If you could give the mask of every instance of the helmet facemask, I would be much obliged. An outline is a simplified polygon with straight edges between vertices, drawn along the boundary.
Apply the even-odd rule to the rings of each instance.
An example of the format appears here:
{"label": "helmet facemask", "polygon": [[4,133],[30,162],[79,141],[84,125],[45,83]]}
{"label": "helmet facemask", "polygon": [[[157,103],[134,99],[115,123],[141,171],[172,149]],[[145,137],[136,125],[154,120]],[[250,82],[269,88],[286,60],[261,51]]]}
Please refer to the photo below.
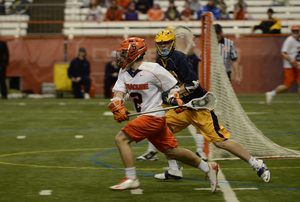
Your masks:
{"label": "helmet facemask", "polygon": [[167,41],[157,42],[155,43],[156,47],[156,50],[158,54],[162,59],[166,59],[170,57],[171,53],[173,52],[175,48],[175,44],[174,40],[169,40],[171,41]]}

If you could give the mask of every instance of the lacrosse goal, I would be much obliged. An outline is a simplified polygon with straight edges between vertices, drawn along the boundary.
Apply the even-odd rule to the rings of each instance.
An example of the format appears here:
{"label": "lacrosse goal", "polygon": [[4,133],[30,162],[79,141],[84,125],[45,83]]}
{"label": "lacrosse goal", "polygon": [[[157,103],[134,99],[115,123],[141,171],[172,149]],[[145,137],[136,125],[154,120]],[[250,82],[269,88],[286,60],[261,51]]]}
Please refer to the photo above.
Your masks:
{"label": "lacrosse goal", "polygon": [[[201,56],[200,79],[202,87],[214,93],[217,98],[217,105],[215,111],[221,124],[222,124],[231,135],[230,138],[240,143],[252,156],[260,158],[277,158],[300,157],[300,151],[284,148],[276,144],[266,137],[251,121],[246,114],[239,102],[228,78],[219,50],[215,30],[214,30],[212,13],[208,12],[207,15],[202,17],[201,48]],[[233,155],[225,150],[217,149],[213,144],[209,144],[209,160],[216,160],[233,159],[237,157]]]}

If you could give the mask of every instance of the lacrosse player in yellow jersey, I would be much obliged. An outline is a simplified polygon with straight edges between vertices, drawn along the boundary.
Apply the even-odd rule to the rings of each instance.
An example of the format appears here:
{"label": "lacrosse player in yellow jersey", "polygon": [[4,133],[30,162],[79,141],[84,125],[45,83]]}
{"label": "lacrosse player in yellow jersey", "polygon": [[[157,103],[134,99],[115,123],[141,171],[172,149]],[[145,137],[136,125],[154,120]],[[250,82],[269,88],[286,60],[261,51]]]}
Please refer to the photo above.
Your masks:
{"label": "lacrosse player in yellow jersey", "polygon": [[[271,175],[264,161],[255,159],[236,141],[229,139],[230,135],[220,123],[214,111],[211,111],[204,109],[197,110],[180,108],[181,111],[170,110],[166,113],[167,123],[172,132],[175,133],[179,132],[191,124],[201,131],[201,133],[209,143],[213,143],[218,148],[227,150],[249,164],[265,182],[269,182]],[[180,97],[184,103],[188,103],[192,99],[201,97],[206,94],[207,91],[200,86],[199,80],[191,64],[188,60],[188,56],[180,51],[176,51],[175,48],[176,41],[175,34],[169,30],[161,31],[156,35],[155,40],[156,50],[159,57],[156,62],[162,66],[172,74],[176,79],[180,87],[179,91]],[[155,175],[155,178],[160,180],[175,179],[182,178],[182,172],[178,165],[178,162],[174,160],[168,160],[170,169],[163,173]],[[168,99],[167,94],[163,93],[163,99],[164,103]]]}

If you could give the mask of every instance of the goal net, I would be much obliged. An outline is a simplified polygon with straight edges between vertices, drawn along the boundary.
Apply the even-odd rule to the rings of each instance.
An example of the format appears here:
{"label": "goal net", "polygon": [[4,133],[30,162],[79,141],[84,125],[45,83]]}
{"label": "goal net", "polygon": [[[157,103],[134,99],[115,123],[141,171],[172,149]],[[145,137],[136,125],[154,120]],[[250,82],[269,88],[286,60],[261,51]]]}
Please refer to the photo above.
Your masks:
{"label": "goal net", "polygon": [[[217,105],[215,111],[221,124],[222,124],[231,135],[231,139],[240,143],[252,156],[260,158],[275,158],[296,157],[300,157],[300,151],[284,148],[273,142],[262,133],[251,121],[246,114],[239,102],[228,78],[219,50],[216,35],[213,24],[213,18],[212,13],[208,12],[207,15],[202,17],[201,50],[201,62],[200,75],[201,85],[206,89],[214,93],[217,98]],[[209,144],[209,160],[220,160],[237,158],[237,157],[225,150],[216,148],[213,144]]]}

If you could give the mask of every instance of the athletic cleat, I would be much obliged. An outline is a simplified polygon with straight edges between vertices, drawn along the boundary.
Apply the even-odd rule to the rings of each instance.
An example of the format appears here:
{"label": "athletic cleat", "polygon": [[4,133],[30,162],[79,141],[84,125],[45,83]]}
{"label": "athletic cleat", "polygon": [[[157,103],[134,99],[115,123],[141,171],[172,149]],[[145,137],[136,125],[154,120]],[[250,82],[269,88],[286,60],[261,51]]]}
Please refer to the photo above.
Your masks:
{"label": "athletic cleat", "polygon": [[266,102],[268,105],[272,105],[271,104],[273,97],[271,94],[271,92],[267,92],[265,93],[266,95]]}
{"label": "athletic cleat", "polygon": [[202,159],[202,160],[206,162],[208,159],[206,156],[205,152],[196,152],[196,155]]}
{"label": "athletic cleat", "polygon": [[264,181],[265,182],[269,182],[271,177],[270,171],[268,169],[264,161],[262,160],[258,160],[256,164],[255,164],[253,169],[257,172],[258,176],[262,178]]}
{"label": "athletic cleat", "polygon": [[168,169],[168,170],[163,173],[154,175],[155,179],[165,181],[169,179],[181,180],[183,175],[182,174],[182,169],[184,168],[180,168],[180,170],[175,170],[171,168]]}
{"label": "athletic cleat", "polygon": [[110,189],[117,191],[122,191],[130,189],[138,189],[140,184],[138,179],[134,180],[130,179],[131,178],[124,177],[121,183],[118,184],[110,187]]}
{"label": "athletic cleat", "polygon": [[218,177],[219,165],[215,163],[211,163],[213,164],[209,165],[210,171],[206,174],[205,179],[209,178],[210,183],[211,185],[212,193],[215,193],[217,189],[218,181]]}
{"label": "athletic cleat", "polygon": [[150,151],[150,152],[147,151],[146,153],[136,158],[137,161],[157,161],[158,159],[157,154],[156,156],[157,152]]}

